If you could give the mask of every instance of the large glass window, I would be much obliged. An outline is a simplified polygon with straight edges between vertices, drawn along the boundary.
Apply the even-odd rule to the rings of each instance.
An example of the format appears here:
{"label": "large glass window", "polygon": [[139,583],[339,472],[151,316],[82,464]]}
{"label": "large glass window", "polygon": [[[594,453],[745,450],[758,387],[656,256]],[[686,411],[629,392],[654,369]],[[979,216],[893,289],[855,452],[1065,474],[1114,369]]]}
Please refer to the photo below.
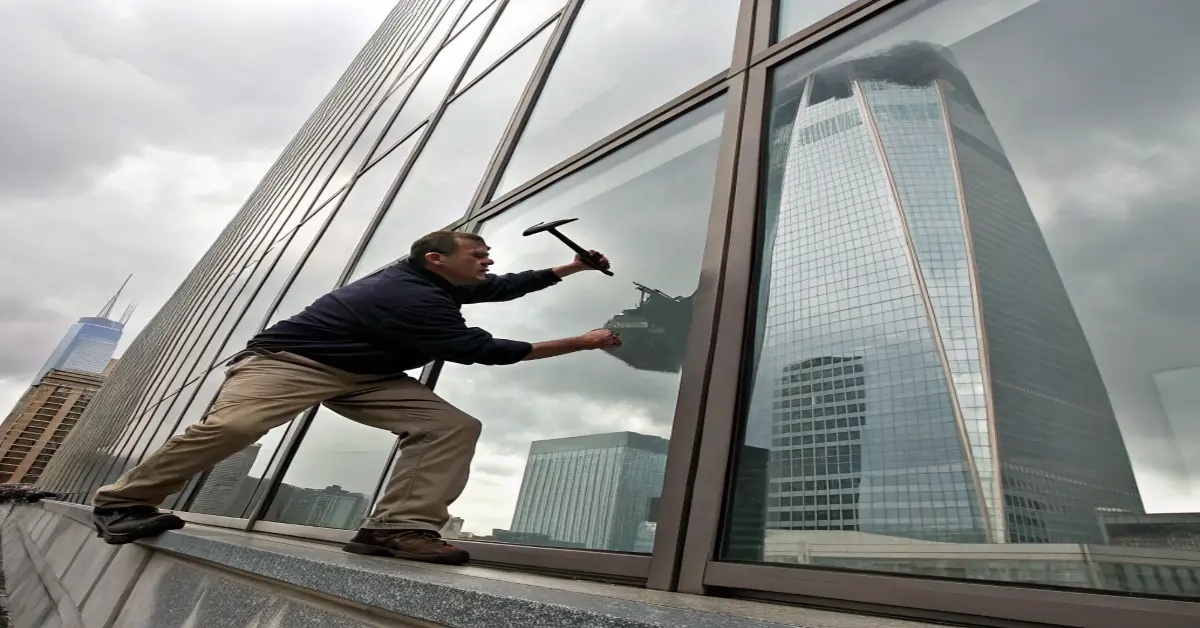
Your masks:
{"label": "large glass window", "polygon": [[710,0],[701,8],[690,0],[585,0],[574,23],[501,180],[495,196],[503,194],[723,70],[730,64],[739,7],[738,0]]}
{"label": "large glass window", "polygon": [[[239,454],[221,463],[211,472],[188,510],[200,513],[236,517],[242,516],[249,499],[258,486],[267,462],[273,454],[287,426],[280,426],[258,441],[252,452]],[[311,218],[302,225],[279,255],[273,267],[218,353],[220,361],[225,361],[241,350],[259,329],[264,317],[283,285],[319,230],[328,214],[322,213]],[[205,377],[177,426],[177,433],[202,420],[224,380],[225,368],[219,363]],[[249,492],[243,501],[240,496],[243,490]],[[337,199],[323,210],[328,212]]]}
{"label": "large glass window", "polygon": [[505,7],[497,22],[473,60],[460,85],[460,89],[474,79],[516,45],[563,6],[563,0],[524,0],[522,1],[510,1]]}
{"label": "large glass window", "polygon": [[781,40],[814,24],[853,2],[853,0],[777,0],[777,13],[774,31],[773,42]]}
{"label": "large glass window", "polygon": [[511,116],[516,103],[550,35],[548,28],[480,82],[449,105],[410,173],[357,263],[353,278],[361,277],[406,254],[412,240],[465,216],[469,204]]}
{"label": "large glass window", "polygon": [[350,257],[396,176],[396,172],[404,163],[416,139],[411,139],[361,176],[350,190],[346,199],[313,249],[269,320],[267,326],[300,312],[314,300],[334,288]]}
{"label": "large glass window", "polygon": [[747,417],[722,552],[727,558],[1167,595],[1200,596],[1200,308],[1196,164],[1200,164],[1200,128],[1194,111],[1200,89],[1189,77],[1199,52],[1200,4],[1190,2],[1132,3],[1064,0],[1055,2],[940,3],[864,41],[852,34],[774,71],[764,173],[765,199],[755,338],[748,350]]}
{"label": "large glass window", "polygon": [[445,365],[435,389],[442,397],[484,422],[484,428],[467,490],[450,511],[462,519],[469,537],[526,544],[646,552],[651,549],[673,415],[706,234],[724,102],[718,98],[484,224],[482,234],[492,248],[497,272],[547,268],[570,262],[574,254],[549,234],[522,238],[522,230],[537,222],[572,217],[580,220],[561,229],[583,245],[603,251],[612,260],[614,278],[591,272],[570,277],[560,284],[511,302],[471,305],[463,310],[468,320],[499,337],[535,341],[573,336],[606,326],[621,332],[625,346],[611,352],[595,351],[501,367]]}
{"label": "large glass window", "polygon": [[395,442],[395,436],[378,429],[350,421],[321,406],[309,427],[264,516],[264,520],[276,522],[327,528],[356,529],[365,518]]}
{"label": "large glass window", "polygon": [[[486,10],[461,32],[455,35],[437,55],[421,77],[385,137],[382,147],[393,143],[431,114],[439,106],[470,52],[490,19],[495,7],[490,4]],[[439,32],[433,34],[438,40],[430,39],[428,45],[440,44],[440,38],[445,36],[439,24]],[[421,59],[426,58],[423,51]]]}

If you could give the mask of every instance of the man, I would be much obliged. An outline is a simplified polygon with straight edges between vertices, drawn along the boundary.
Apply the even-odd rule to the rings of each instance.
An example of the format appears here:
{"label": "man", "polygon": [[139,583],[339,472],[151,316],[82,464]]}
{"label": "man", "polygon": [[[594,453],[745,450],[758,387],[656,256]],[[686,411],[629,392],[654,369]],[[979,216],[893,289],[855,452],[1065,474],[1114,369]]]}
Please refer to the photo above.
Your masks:
{"label": "man", "polygon": [[[184,526],[181,518],[157,509],[166,497],[184,488],[189,479],[247,447],[269,431],[318,403],[352,420],[391,431],[400,437],[401,457],[375,510],[344,551],[458,565],[469,559],[468,553],[441,540],[439,531],[449,519],[448,508],[464,490],[482,423],[446,402],[404,372],[437,360],[466,364],[504,365],[621,345],[619,337],[609,330],[595,330],[576,337],[535,343],[498,339],[481,329],[467,327],[460,311],[462,304],[512,300],[556,284],[563,278],[592,268],[581,259],[560,267],[497,276],[490,274],[489,246],[477,234],[435,231],[413,243],[408,260],[322,296],[302,312],[265,330],[248,342],[247,349],[230,360],[225,381],[205,420],[189,427],[111,485],[100,488],[93,499],[95,527],[108,544],[123,544]],[[608,268],[608,260],[596,253],[597,265]]]}

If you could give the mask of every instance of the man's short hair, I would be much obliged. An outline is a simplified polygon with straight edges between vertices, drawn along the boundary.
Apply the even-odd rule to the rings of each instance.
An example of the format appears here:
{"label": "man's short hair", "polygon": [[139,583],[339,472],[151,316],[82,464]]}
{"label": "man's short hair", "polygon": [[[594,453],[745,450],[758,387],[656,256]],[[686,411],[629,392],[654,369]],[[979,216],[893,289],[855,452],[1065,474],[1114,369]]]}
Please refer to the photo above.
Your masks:
{"label": "man's short hair", "polygon": [[451,255],[458,251],[460,239],[484,243],[484,239],[477,234],[455,231],[437,231],[428,234],[415,241],[412,245],[410,251],[410,259],[422,264],[427,253],[439,253],[445,255]]}

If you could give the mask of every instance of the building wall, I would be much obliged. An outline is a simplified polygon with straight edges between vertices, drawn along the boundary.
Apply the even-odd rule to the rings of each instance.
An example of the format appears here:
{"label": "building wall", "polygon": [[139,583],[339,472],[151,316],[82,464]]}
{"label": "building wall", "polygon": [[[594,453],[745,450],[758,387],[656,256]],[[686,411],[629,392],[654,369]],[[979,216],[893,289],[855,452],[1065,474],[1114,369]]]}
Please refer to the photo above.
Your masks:
{"label": "building wall", "polygon": [[58,451],[61,445],[77,425],[81,416],[103,382],[103,378],[92,374],[55,370],[50,370],[41,378],[41,383],[33,387],[22,396],[0,429],[0,483],[35,483]]}

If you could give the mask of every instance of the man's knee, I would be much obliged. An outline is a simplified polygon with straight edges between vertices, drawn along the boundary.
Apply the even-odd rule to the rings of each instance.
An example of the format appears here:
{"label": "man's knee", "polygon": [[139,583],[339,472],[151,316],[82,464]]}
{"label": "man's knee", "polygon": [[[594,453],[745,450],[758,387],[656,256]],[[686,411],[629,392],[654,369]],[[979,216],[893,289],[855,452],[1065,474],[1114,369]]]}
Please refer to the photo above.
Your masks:
{"label": "man's knee", "polygon": [[477,438],[482,432],[482,422],[470,415],[455,408],[448,408],[436,421],[433,429],[446,433],[468,437]]}

